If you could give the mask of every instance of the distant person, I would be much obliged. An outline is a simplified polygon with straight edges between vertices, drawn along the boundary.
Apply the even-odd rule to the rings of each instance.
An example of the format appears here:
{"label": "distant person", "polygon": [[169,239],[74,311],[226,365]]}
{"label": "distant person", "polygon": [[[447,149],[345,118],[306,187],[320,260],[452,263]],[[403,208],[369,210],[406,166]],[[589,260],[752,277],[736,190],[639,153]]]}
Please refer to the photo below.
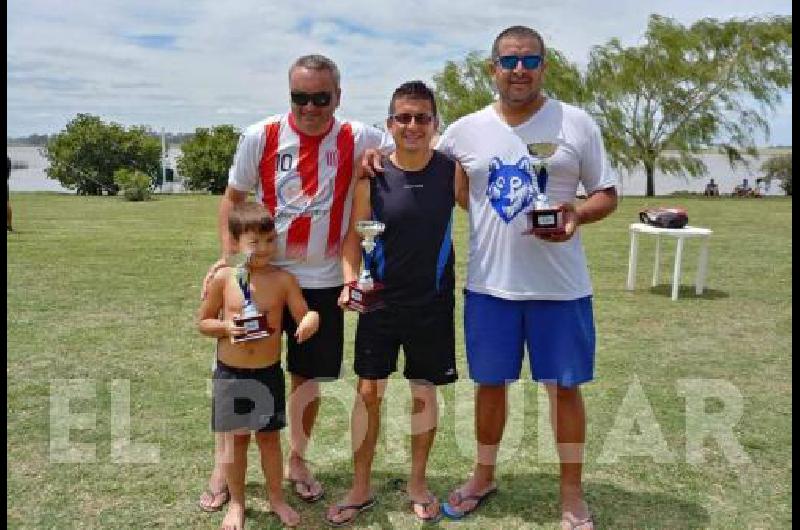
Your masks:
{"label": "distant person", "polygon": [[705,196],[719,196],[719,189],[713,178],[711,178],[709,184],[708,182],[705,188],[704,193]]}
{"label": "distant person", "polygon": [[753,190],[749,185],[748,178],[743,178],[742,184],[738,185],[734,188],[734,195],[739,196],[748,196],[753,194]]}
{"label": "distant person", "polygon": [[11,167],[12,166],[11,162],[10,157],[7,156],[7,231],[13,231],[12,224],[12,209],[10,205],[10,192],[9,183]]}
{"label": "distant person", "polygon": [[218,270],[209,283],[207,296],[201,304],[198,327],[202,334],[217,338],[217,362],[213,377],[212,428],[217,433],[223,433],[223,455],[231,455],[221,466],[230,496],[228,511],[222,523],[222,528],[240,530],[244,527],[245,509],[245,481],[248,447],[252,431],[256,431],[255,436],[261,458],[261,467],[265,476],[267,495],[272,510],[285,526],[297,526],[300,518],[286,501],[282,492],[283,472],[280,432],[286,425],[284,372],[281,366],[281,332],[273,332],[270,336],[241,343],[234,343],[229,339],[245,333],[245,328],[234,324],[233,318],[239,315],[246,300],[254,303],[259,312],[266,315],[268,326],[276,330],[282,329],[285,308],[298,324],[293,338],[300,344],[316,333],[319,326],[319,313],[309,310],[296,277],[270,263],[277,249],[277,236],[273,220],[264,206],[252,201],[233,206],[228,217],[229,228],[235,245],[250,256],[246,264],[236,268],[225,267]]}

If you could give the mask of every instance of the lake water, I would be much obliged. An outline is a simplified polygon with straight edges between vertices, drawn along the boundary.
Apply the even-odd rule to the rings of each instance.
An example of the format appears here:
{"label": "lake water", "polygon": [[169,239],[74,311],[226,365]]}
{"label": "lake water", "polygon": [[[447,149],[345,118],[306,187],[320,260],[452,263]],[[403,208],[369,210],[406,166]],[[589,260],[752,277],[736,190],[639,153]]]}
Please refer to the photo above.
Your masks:
{"label": "lake water", "polygon": [[[657,195],[668,195],[673,192],[683,190],[702,193],[709,178],[714,178],[719,187],[720,194],[730,194],[736,185],[741,184],[743,178],[747,178],[750,185],[754,187],[756,179],[761,177],[760,164],[769,157],[765,154],[758,160],[752,160],[749,168],[738,166],[734,171],[729,165],[725,156],[716,154],[706,154],[701,157],[709,169],[708,177],[699,179],[668,176],[656,172],[655,189]],[[46,177],[45,170],[50,163],[40,154],[38,146],[7,146],[7,152],[13,161],[28,164],[26,169],[12,169],[9,184],[11,191],[52,191],[64,193],[76,193],[62,187],[59,182]],[[639,169],[630,173],[622,173],[619,189],[622,195],[635,196],[644,196],[646,187],[644,169]],[[168,167],[176,168],[177,157],[181,154],[180,147],[170,147],[168,151]],[[164,191],[183,191],[177,171],[175,169],[175,183],[168,183]],[[778,181],[771,183],[766,192],[769,195],[783,195]]]}

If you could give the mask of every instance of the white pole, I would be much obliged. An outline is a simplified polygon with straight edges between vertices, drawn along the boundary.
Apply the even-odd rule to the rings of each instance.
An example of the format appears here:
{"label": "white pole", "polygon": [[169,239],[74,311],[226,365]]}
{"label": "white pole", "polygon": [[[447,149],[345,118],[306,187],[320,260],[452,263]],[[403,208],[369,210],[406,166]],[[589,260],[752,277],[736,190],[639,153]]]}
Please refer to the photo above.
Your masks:
{"label": "white pole", "polygon": [[165,137],[165,130],[163,126],[161,135],[162,143],[161,149],[162,153],[162,161],[161,165],[162,175],[162,189],[166,182],[166,167],[167,157]]}

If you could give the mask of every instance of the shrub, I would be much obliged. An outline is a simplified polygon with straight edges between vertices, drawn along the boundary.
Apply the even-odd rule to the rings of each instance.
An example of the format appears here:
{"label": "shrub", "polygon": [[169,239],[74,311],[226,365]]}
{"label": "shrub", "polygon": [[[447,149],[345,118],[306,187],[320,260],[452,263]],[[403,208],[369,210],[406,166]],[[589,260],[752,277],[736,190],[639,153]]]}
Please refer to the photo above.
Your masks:
{"label": "shrub", "polygon": [[144,201],[151,199],[152,189],[152,178],[145,173],[141,171],[128,168],[122,168],[115,171],[113,176],[115,184],[121,189],[126,200],[133,201]]}

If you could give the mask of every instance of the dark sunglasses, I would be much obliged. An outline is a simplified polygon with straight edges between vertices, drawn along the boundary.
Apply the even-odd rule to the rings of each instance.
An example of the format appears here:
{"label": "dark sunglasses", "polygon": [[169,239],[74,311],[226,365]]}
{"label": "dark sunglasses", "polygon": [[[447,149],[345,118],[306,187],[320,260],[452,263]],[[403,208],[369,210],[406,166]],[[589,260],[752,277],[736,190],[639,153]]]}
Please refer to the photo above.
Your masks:
{"label": "dark sunglasses", "polygon": [[405,125],[409,125],[413,119],[416,123],[422,125],[426,125],[432,122],[434,118],[432,114],[424,113],[415,114],[407,113],[403,113],[399,114],[395,114],[389,117],[398,123]]}
{"label": "dark sunglasses", "polygon": [[524,69],[530,70],[534,70],[538,68],[542,61],[542,55],[526,55],[524,56],[510,55],[500,57],[495,61],[505,70],[514,70],[521,60]]}
{"label": "dark sunglasses", "polygon": [[332,96],[331,92],[322,92],[310,93],[295,91],[297,92],[291,92],[291,102],[301,107],[306,105],[310,102],[317,107],[323,107],[328,106],[331,102]]}

